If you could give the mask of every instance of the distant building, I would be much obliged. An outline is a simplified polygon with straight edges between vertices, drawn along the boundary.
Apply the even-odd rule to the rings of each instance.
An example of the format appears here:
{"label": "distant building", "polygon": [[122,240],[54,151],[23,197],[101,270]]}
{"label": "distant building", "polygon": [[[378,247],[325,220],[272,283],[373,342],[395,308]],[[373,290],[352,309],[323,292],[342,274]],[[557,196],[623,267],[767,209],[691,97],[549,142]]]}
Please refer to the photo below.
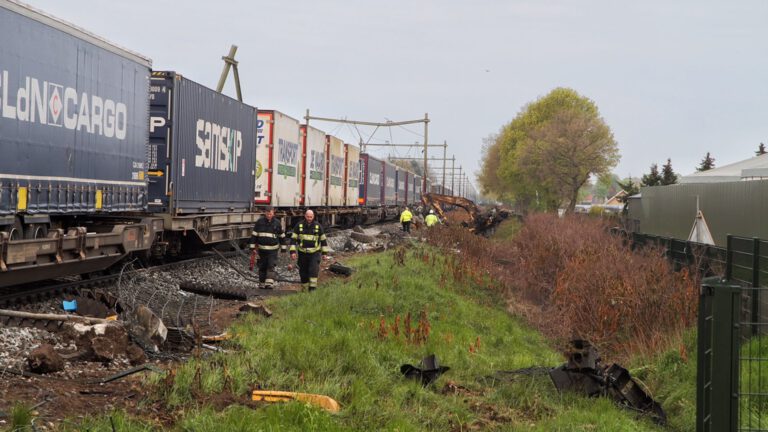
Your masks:
{"label": "distant building", "polygon": [[700,183],[715,183],[739,181],[760,180],[764,180],[768,179],[768,153],[741,161],[704,171],[698,172],[681,177],[679,183],[683,184]]}

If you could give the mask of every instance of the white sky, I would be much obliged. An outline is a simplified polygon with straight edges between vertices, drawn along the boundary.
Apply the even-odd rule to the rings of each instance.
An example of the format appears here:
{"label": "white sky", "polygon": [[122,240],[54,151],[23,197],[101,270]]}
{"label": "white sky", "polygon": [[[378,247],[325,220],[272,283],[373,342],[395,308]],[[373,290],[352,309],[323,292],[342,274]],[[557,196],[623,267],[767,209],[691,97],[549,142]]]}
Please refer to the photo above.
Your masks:
{"label": "white sky", "polygon": [[[448,142],[448,153],[457,155],[457,163],[474,173],[479,168],[481,139],[511,120],[525,104],[559,86],[567,86],[594,100],[617,138],[622,158],[615,172],[622,176],[646,173],[650,164],[672,158],[673,167],[682,174],[690,173],[709,150],[719,166],[750,157],[761,142],[768,142],[768,1],[648,0],[641,1],[549,0],[394,0],[384,1],[346,0],[216,1],[166,1],[28,0],[32,5],[152,58],[155,70],[175,70],[196,81],[214,87],[230,44],[239,45],[238,58],[245,101],[262,109],[276,109],[300,119],[308,107],[313,115],[377,121],[421,118],[430,113],[429,142]],[[378,131],[371,141],[423,142],[421,124]],[[313,124],[352,143],[359,140],[350,128],[326,123]],[[390,153],[409,155],[403,147]],[[382,148],[371,153],[386,155],[388,151]],[[410,150],[410,156],[421,156],[419,150]]]}

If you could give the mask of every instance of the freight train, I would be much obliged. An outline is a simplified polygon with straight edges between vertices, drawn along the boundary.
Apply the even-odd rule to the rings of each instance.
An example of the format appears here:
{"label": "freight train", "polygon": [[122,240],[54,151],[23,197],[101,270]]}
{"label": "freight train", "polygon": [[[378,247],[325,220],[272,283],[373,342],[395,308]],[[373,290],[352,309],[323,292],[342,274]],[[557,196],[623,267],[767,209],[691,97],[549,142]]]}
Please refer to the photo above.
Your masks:
{"label": "freight train", "polygon": [[0,287],[71,275],[89,274],[111,268],[128,256],[150,259],[187,253],[210,245],[246,239],[265,206],[273,206],[287,225],[294,223],[308,207],[314,209],[324,225],[352,225],[396,217],[402,207],[420,202],[422,191],[430,191],[429,180],[376,157],[276,110],[259,110],[210,89],[173,71],[153,71],[151,60],[43,12],[12,0],[0,0]]}

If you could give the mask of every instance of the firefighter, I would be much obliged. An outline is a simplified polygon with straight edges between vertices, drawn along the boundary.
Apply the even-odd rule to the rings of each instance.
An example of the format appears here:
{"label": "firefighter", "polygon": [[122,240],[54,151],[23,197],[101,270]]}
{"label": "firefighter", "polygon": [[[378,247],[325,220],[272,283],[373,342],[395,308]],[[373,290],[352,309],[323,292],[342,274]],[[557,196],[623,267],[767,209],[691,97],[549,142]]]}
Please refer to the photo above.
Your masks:
{"label": "firefighter", "polygon": [[298,259],[298,264],[300,277],[302,288],[311,291],[315,290],[317,286],[321,257],[327,259],[328,248],[325,234],[320,224],[314,220],[314,212],[308,209],[305,214],[305,219],[294,227],[291,237],[290,255],[292,260]]}
{"label": "firefighter", "polygon": [[264,215],[255,223],[249,244],[252,260],[258,252],[258,263],[259,281],[265,289],[273,289],[276,277],[275,269],[277,262],[279,249],[285,250],[285,235],[283,231],[281,223],[274,216],[275,213],[273,207],[268,207]]}
{"label": "firefighter", "polygon": [[428,228],[432,227],[439,223],[439,218],[434,214],[434,210],[430,209],[429,213],[425,218],[425,223]]}
{"label": "firefighter", "polygon": [[407,233],[410,233],[410,227],[413,216],[408,207],[406,207],[403,211],[400,216],[400,221],[402,225],[402,230]]}

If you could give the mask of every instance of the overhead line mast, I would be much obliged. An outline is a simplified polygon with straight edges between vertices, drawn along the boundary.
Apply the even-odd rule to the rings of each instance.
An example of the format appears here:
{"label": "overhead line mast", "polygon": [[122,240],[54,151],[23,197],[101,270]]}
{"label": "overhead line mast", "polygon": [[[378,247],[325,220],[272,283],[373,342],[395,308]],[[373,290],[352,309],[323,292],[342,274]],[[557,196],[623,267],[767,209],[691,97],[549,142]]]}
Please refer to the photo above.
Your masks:
{"label": "overhead line mast", "polygon": [[[399,126],[420,123],[424,123],[424,152],[423,164],[425,176],[427,175],[428,171],[427,160],[428,162],[428,147],[433,146],[440,146],[438,145],[428,145],[428,127],[429,121],[428,113],[425,114],[423,119],[399,121],[375,122],[331,118],[311,116],[308,108],[304,118],[307,126],[309,125],[309,121],[312,120],[341,123],[347,124],[358,125],[381,127]],[[369,145],[386,146],[386,144],[361,144],[361,150],[365,151],[365,145]],[[422,192],[427,194],[426,187],[426,181],[422,186]],[[407,146],[399,144],[394,146]],[[409,146],[418,146],[418,144],[414,144]]]}

